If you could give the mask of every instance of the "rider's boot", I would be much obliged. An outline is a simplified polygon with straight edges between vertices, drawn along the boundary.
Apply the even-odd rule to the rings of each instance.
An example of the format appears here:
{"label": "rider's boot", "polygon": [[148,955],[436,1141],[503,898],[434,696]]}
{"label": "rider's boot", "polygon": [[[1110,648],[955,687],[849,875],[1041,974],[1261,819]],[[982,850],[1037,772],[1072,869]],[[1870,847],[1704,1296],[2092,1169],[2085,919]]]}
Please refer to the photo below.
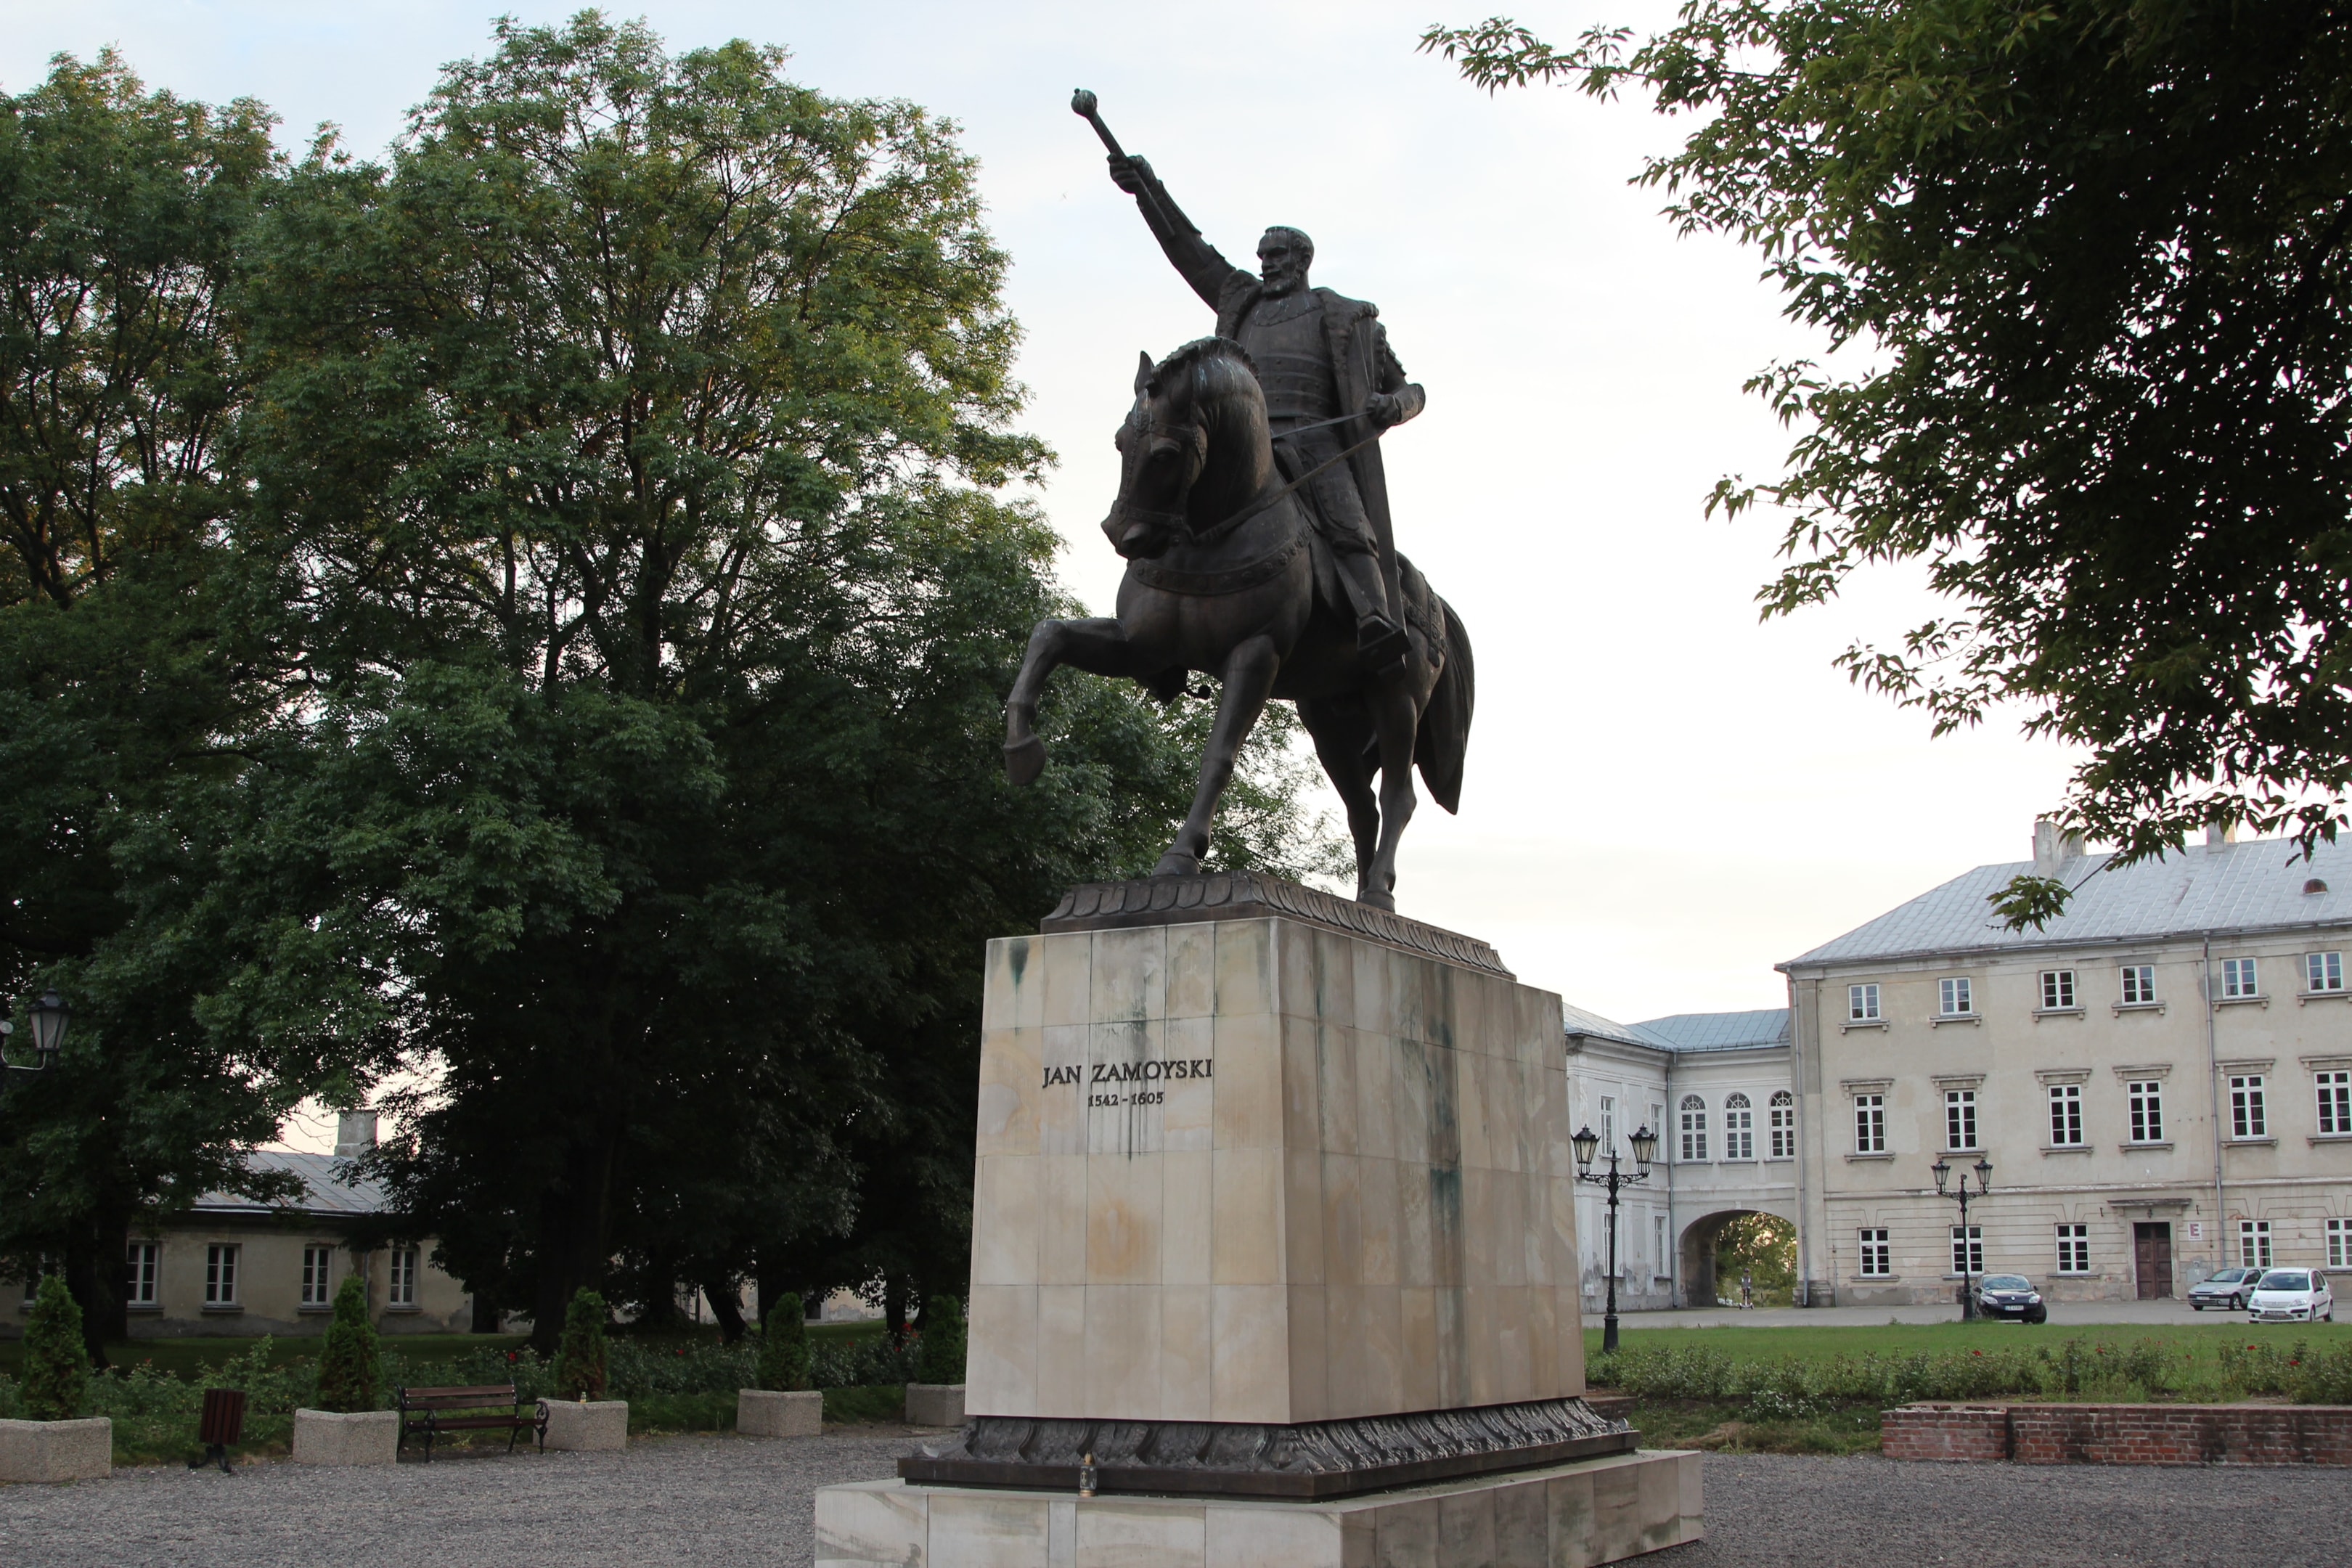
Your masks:
{"label": "rider's boot", "polygon": [[1411,650],[1408,634],[1385,613],[1385,595],[1376,558],[1368,552],[1339,552],[1336,563],[1358,618],[1359,658],[1369,673],[1381,677],[1402,668]]}

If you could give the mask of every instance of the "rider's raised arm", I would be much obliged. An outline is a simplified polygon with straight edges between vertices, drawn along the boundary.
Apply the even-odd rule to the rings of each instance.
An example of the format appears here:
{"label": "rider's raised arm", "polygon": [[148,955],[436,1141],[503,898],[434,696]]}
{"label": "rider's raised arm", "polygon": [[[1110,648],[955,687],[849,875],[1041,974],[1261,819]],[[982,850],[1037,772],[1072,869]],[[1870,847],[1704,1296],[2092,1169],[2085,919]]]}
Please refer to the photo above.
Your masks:
{"label": "rider's raised arm", "polygon": [[1144,158],[1136,156],[1108,160],[1114,183],[1135,196],[1145,220],[1178,272],[1212,309],[1220,309],[1224,292],[1237,277],[1246,283],[1250,276],[1235,268],[1202,237],[1199,230],[1171,200]]}

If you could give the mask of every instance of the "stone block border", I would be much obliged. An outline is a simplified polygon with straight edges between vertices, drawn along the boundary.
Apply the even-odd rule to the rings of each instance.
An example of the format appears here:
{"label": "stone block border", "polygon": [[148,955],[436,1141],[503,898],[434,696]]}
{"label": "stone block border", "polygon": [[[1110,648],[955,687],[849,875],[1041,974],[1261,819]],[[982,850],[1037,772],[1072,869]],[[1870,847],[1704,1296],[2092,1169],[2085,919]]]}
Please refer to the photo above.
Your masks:
{"label": "stone block border", "polygon": [[555,1400],[546,1402],[548,1417],[543,1447],[550,1450],[613,1451],[626,1448],[628,1404],[624,1400],[581,1402]]}
{"label": "stone block border", "polygon": [[964,1423],[966,1384],[933,1384],[910,1382],[905,1385],[904,1418],[908,1426],[940,1427],[961,1427]]}
{"label": "stone block border", "polygon": [[2352,1466],[2352,1405],[2252,1405],[2033,1404],[2014,1405],[1923,1404],[1882,1413],[1882,1448],[1889,1459],[1935,1461],[2011,1460],[2030,1464],[2208,1464]]}
{"label": "stone block border", "polygon": [[392,1465],[395,1462],[399,1434],[400,1413],[392,1410],[341,1413],[298,1408],[294,1415],[292,1458],[296,1463],[326,1466]]}
{"label": "stone block border", "polygon": [[823,1422],[823,1393],[819,1390],[784,1392],[744,1389],[739,1391],[737,1431],[743,1436],[769,1437],[820,1435]]}
{"label": "stone block border", "polygon": [[56,1482],[106,1477],[111,1468],[111,1419],[94,1417],[62,1421],[0,1420],[0,1482]]}

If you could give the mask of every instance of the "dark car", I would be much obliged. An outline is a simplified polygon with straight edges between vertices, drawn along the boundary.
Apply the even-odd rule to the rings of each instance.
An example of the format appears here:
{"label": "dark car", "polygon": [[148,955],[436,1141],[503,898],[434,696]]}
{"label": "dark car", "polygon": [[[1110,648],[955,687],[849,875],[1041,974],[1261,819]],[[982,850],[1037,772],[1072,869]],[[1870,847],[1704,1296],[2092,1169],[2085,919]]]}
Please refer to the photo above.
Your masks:
{"label": "dark car", "polygon": [[1980,1315],[2039,1324],[2046,1321],[2047,1310],[2040,1294],[2024,1277],[2014,1275],[1987,1275],[1979,1281],[1978,1304]]}
{"label": "dark car", "polygon": [[2221,1268],[2209,1278],[2192,1286],[2188,1293],[2189,1304],[2197,1311],[2217,1307],[2232,1311],[2244,1310],[2263,1270],[2259,1268]]}

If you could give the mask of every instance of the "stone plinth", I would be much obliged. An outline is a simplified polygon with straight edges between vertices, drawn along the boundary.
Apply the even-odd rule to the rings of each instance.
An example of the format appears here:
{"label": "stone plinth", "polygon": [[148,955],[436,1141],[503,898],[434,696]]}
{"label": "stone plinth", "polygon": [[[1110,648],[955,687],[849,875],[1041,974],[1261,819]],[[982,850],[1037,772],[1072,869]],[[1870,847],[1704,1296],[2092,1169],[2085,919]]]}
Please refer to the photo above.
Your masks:
{"label": "stone plinth", "polygon": [[0,1482],[54,1482],[105,1477],[111,1467],[111,1419],[96,1417],[58,1421],[0,1420]]}
{"label": "stone plinth", "polygon": [[965,1419],[967,1386],[962,1384],[935,1384],[910,1383],[905,1386],[905,1421],[911,1426],[943,1427],[961,1426]]}
{"label": "stone plinth", "polygon": [[396,1461],[400,1416],[397,1411],[331,1412],[298,1408],[294,1415],[292,1458],[296,1463],[328,1466],[390,1465]]}
{"label": "stone plinth", "polygon": [[619,1450],[626,1448],[628,1404],[625,1401],[600,1401],[580,1402],[555,1400],[547,1403],[548,1417],[543,1445],[545,1448],[565,1450]]}
{"label": "stone plinth", "polygon": [[[1141,883],[1142,894],[1075,898],[1048,925],[1084,924],[1079,901],[1111,910],[1109,929],[1066,930],[990,943],[983,1016],[967,1408],[976,1417],[1291,1425],[1575,1398],[1584,1385],[1559,998],[1517,983],[1482,943],[1385,915],[1354,929],[1235,899],[1231,878]],[[1138,899],[1170,923],[1135,924]]]}
{"label": "stone plinth", "polygon": [[823,1422],[823,1394],[821,1390],[777,1391],[739,1389],[737,1431],[742,1435],[771,1437],[820,1435]]}
{"label": "stone plinth", "polygon": [[911,1563],[983,1563],[1001,1568],[1370,1568],[1374,1563],[1400,1568],[1586,1568],[1698,1539],[1704,1534],[1698,1453],[1638,1452],[1504,1476],[1315,1503],[1122,1496],[1080,1499],[1068,1492],[988,1490],[880,1481],[823,1488],[816,1492],[816,1560],[829,1568],[868,1568]]}

